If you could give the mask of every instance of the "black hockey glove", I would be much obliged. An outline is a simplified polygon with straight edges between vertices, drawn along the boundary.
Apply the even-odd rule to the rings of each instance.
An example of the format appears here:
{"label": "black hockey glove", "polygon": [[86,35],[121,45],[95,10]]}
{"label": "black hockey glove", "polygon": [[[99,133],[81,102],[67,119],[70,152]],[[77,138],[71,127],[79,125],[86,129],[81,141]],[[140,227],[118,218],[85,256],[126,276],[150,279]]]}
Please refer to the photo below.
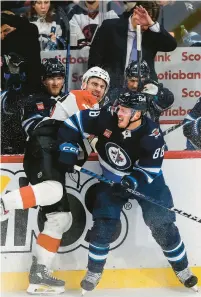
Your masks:
{"label": "black hockey glove", "polygon": [[188,124],[186,124],[183,128],[183,132],[184,134],[194,147],[195,149],[200,150],[201,148],[201,117],[200,117],[193,121],[192,121]]}
{"label": "black hockey glove", "polygon": [[113,186],[113,191],[114,189],[113,195],[117,197],[121,197],[123,199],[129,199],[132,194],[131,194],[125,190],[129,188],[133,190],[137,190],[136,189],[138,185],[137,180],[131,175],[125,175],[121,180],[121,182],[119,183],[115,183]]}
{"label": "black hockey glove", "polygon": [[77,162],[78,158],[79,150],[78,146],[76,144],[72,144],[72,143],[65,142],[59,146],[60,153],[59,157],[59,161],[62,167],[65,171],[69,173],[73,173],[74,171],[74,166]]}

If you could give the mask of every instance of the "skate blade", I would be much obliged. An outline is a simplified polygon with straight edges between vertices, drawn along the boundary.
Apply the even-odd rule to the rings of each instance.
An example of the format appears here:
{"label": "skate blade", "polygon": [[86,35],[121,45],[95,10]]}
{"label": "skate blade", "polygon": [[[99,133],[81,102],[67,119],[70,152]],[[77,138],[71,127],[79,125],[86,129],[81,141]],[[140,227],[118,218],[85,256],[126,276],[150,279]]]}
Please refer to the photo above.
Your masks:
{"label": "skate blade", "polygon": [[81,296],[84,296],[88,291],[83,289],[82,290]]}
{"label": "skate blade", "polygon": [[190,288],[190,289],[197,293],[199,292],[198,286],[196,285]]}
{"label": "skate blade", "polygon": [[65,290],[64,286],[61,287],[51,286],[40,284],[30,284],[27,290],[27,293],[33,295],[50,295],[61,294],[65,292]]}

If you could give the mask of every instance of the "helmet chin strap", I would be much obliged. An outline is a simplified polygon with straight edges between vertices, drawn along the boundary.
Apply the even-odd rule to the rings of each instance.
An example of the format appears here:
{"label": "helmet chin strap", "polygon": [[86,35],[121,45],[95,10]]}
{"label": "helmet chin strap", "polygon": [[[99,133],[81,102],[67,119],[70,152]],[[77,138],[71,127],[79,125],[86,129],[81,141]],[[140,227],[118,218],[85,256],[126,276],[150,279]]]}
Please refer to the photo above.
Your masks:
{"label": "helmet chin strap", "polygon": [[136,111],[137,110],[133,111],[129,120],[128,124],[125,128],[125,131],[130,125],[130,124],[134,123],[142,119],[142,112],[139,118],[135,120],[131,121],[131,118],[135,115]]}

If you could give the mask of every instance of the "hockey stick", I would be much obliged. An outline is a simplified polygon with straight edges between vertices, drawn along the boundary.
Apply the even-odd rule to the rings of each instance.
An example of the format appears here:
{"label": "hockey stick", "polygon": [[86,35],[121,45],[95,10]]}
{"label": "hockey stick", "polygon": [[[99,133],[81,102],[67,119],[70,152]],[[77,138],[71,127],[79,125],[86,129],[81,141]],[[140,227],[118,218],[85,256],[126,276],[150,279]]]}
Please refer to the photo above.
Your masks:
{"label": "hockey stick", "polygon": [[68,85],[69,81],[69,77],[70,57],[70,25],[66,14],[64,10],[61,6],[58,6],[57,8],[58,14],[62,20],[64,24],[67,34],[66,38],[67,38],[66,58],[66,67],[65,84],[65,93],[67,94],[69,90]]}
{"label": "hockey stick", "polygon": [[142,86],[141,77],[141,64],[142,56],[141,43],[142,39],[141,30],[141,26],[139,25],[138,24],[136,29],[137,41],[137,59],[138,75],[138,90],[141,90]]}
{"label": "hockey stick", "polygon": [[[159,201],[152,197],[143,195],[143,194],[130,188],[125,188],[126,191],[138,197],[154,204],[163,208],[181,215],[199,223],[201,223],[201,218],[198,217],[188,213],[182,210],[178,209],[174,207],[169,207],[165,206],[163,202]],[[75,165],[74,168],[75,170],[83,173],[93,177],[99,180],[100,181],[104,182],[112,186],[114,185],[114,182],[111,180],[109,180],[104,177],[86,169]]]}
{"label": "hockey stick", "polygon": [[175,130],[180,127],[184,127],[185,125],[190,123],[196,120],[190,120],[192,121],[188,121],[184,123],[183,121],[182,121],[175,125],[167,129],[168,130],[163,131],[162,135],[165,136],[170,133],[174,131]]}
{"label": "hockey stick", "polygon": [[183,124],[183,121],[182,121],[177,124],[171,127],[164,131],[163,131],[162,135],[165,136],[170,133],[177,129],[178,128],[183,126],[187,123]]}

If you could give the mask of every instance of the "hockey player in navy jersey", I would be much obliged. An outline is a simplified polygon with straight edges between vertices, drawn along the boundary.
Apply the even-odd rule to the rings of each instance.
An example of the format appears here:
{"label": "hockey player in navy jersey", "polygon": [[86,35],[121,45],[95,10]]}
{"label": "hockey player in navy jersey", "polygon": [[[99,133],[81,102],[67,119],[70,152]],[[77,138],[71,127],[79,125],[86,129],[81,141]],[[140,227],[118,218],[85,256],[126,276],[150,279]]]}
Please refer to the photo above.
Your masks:
{"label": "hockey player in navy jersey", "polygon": [[[174,95],[169,89],[164,87],[162,83],[159,83],[150,79],[150,70],[147,63],[144,59],[140,65],[140,79],[139,81],[138,65],[138,61],[132,61],[128,66],[125,71],[125,87],[130,91],[139,91],[147,94],[148,105],[147,109],[150,117],[153,121],[158,122],[162,112],[168,109],[173,105],[174,99]],[[110,90],[108,95],[105,100],[105,104],[110,103],[108,104],[113,104],[117,97],[118,97],[122,90],[121,88],[119,89],[115,88],[115,89]]]}
{"label": "hockey player in navy jersey", "polygon": [[200,150],[201,148],[201,96],[193,108],[188,114],[184,120],[183,132],[185,137],[187,138],[187,150]]}
{"label": "hockey player in navy jersey", "polygon": [[162,83],[159,83],[150,79],[150,70],[148,65],[146,61],[142,61],[140,65],[140,70],[141,76],[140,83],[139,80],[138,65],[137,61],[132,61],[127,67],[125,72],[126,80],[126,84],[129,90],[134,91],[138,90],[149,95],[147,96],[148,102],[148,111],[152,120],[158,122],[162,112],[168,109],[173,105],[174,99],[174,95],[169,89],[164,87]]}
{"label": "hockey player in navy jersey", "polygon": [[[159,126],[145,115],[147,108],[146,95],[132,92],[127,92],[120,95],[116,103],[117,107],[115,112],[110,113],[107,109],[97,110],[88,110],[79,112],[65,121],[59,130],[60,155],[59,159],[69,172],[73,172],[73,166],[77,163],[78,148],[83,138],[92,134],[98,136],[98,141],[96,147],[103,176],[115,182],[113,187],[103,183],[98,183],[95,200],[95,205],[93,211],[93,226],[89,234],[89,245],[88,270],[85,276],[81,282],[81,286],[84,292],[93,290],[100,281],[107,258],[110,246],[117,231],[117,227],[120,220],[120,214],[124,204],[128,201],[130,194],[125,191],[125,186],[136,190],[146,195],[152,196],[159,200],[163,200],[169,208],[173,206],[173,201],[171,193],[165,182],[161,168],[164,156],[164,140]],[[146,224],[150,229],[155,240],[160,245],[163,252],[173,269],[179,280],[187,287],[196,288],[197,280],[188,267],[188,262],[184,244],[180,236],[178,229],[175,224],[175,214],[148,202],[135,197],[142,209],[143,217]]]}

